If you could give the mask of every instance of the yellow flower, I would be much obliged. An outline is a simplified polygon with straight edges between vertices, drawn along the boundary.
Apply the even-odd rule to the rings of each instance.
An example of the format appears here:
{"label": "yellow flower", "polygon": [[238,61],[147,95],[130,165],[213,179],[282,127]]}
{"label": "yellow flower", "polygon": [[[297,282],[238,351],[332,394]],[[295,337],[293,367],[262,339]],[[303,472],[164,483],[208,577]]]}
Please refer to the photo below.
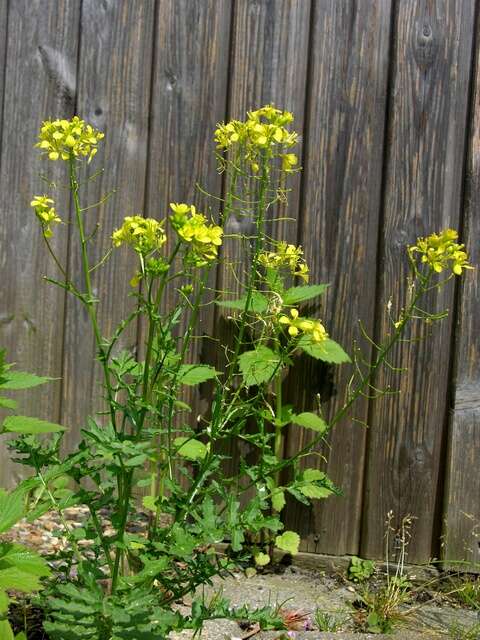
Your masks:
{"label": "yellow flower", "polygon": [[292,275],[298,276],[307,282],[308,278],[309,269],[303,257],[303,248],[281,241],[277,245],[276,251],[264,252],[259,255],[259,263],[266,268],[275,269],[288,269]]}
{"label": "yellow flower", "polygon": [[35,146],[45,152],[49,159],[54,160],[62,159],[67,161],[71,157],[88,157],[89,163],[97,152],[97,146],[99,141],[105,137],[103,133],[95,129],[77,116],[75,116],[69,120],[61,119],[43,122],[39,134],[39,141]]}
{"label": "yellow flower", "polygon": [[53,233],[49,225],[62,222],[61,218],[57,215],[54,204],[54,200],[45,195],[41,196],[34,196],[34,197],[30,204],[34,209],[35,213],[41,224],[43,233],[46,238],[52,237]]}
{"label": "yellow flower", "polygon": [[294,337],[298,336],[300,332],[311,336],[311,338],[314,342],[318,343],[329,337],[324,326],[319,320],[313,320],[300,317],[299,312],[295,307],[290,310],[290,317],[286,315],[281,315],[278,320],[280,324],[288,327],[287,331],[290,336]]}
{"label": "yellow flower", "polygon": [[119,247],[123,244],[127,244],[133,247],[140,254],[145,255],[161,248],[166,241],[166,236],[161,222],[151,218],[144,218],[139,215],[126,217],[121,227],[112,233],[112,240],[115,247]]}
{"label": "yellow flower", "polygon": [[447,229],[438,234],[434,233],[427,237],[417,239],[417,244],[412,246],[408,247],[409,254],[413,260],[416,253],[420,254],[420,258],[421,262],[428,265],[430,269],[440,274],[444,269],[451,269],[452,273],[456,275],[461,275],[463,269],[474,269],[468,262],[468,256],[465,250],[464,244],[457,244],[458,236],[457,230]]}
{"label": "yellow flower", "polygon": [[207,217],[200,213],[197,213],[194,205],[189,205],[182,203],[171,203],[170,206],[173,212],[170,218],[170,222],[181,240],[191,246],[187,254],[187,260],[195,266],[199,267],[204,266],[216,258],[218,254],[218,248],[222,243],[223,229],[215,224],[208,224]]}
{"label": "yellow flower", "polygon": [[285,126],[293,121],[293,115],[287,111],[282,111],[271,105],[267,105],[257,110],[249,112],[245,121],[233,120],[227,123],[218,124],[214,134],[214,138],[218,149],[227,150],[236,145],[244,150],[244,158],[250,165],[253,172],[257,173],[259,169],[259,157],[265,150],[269,150],[272,156],[280,158],[282,170],[289,172],[297,162],[296,154],[284,153],[284,149],[293,146],[298,141],[298,134],[287,130]]}

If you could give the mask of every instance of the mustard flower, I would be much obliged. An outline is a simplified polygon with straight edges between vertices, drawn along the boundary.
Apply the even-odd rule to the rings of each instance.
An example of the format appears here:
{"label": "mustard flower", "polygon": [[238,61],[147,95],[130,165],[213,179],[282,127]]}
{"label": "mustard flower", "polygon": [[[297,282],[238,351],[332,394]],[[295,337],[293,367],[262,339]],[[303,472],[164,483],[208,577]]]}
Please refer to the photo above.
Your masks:
{"label": "mustard flower", "polygon": [[305,334],[309,335],[314,342],[318,343],[328,338],[328,334],[322,323],[318,320],[313,320],[300,317],[299,312],[295,307],[290,310],[290,316],[285,315],[281,315],[278,320],[279,323],[287,327],[288,334],[292,337],[297,337],[302,332]]}
{"label": "mustard flower", "polygon": [[468,256],[465,250],[465,245],[457,243],[458,237],[457,231],[450,229],[442,230],[439,234],[434,233],[424,238],[418,238],[416,244],[407,248],[412,260],[417,252],[420,256],[421,262],[428,265],[431,269],[437,273],[441,273],[444,269],[451,269],[452,273],[456,275],[461,275],[463,269],[472,269],[473,267],[468,264]]}
{"label": "mustard flower", "polygon": [[190,249],[187,255],[188,260],[195,266],[200,267],[217,258],[218,252],[218,248],[222,243],[223,231],[221,227],[214,224],[209,224],[207,218],[202,214],[197,212],[195,206],[182,203],[171,203],[170,206],[173,212],[170,219],[172,225],[181,240],[190,245]]}
{"label": "mustard flower", "polygon": [[246,121],[235,120],[218,124],[214,136],[218,149],[227,150],[236,145],[241,145],[244,150],[244,158],[250,165],[253,172],[259,172],[259,157],[264,151],[269,150],[273,157],[280,157],[282,169],[287,172],[292,171],[297,162],[297,156],[292,153],[285,153],[285,149],[296,144],[299,135],[295,132],[290,132],[285,126],[293,121],[293,116],[290,112],[280,110],[271,105],[267,105],[257,110],[248,112]]}
{"label": "mustard flower", "polygon": [[130,245],[134,250],[143,255],[147,255],[153,251],[160,249],[166,241],[166,236],[161,222],[151,218],[144,218],[139,215],[125,217],[121,227],[114,231],[112,235],[112,240],[115,247],[118,247],[124,244]]}
{"label": "mustard flower", "polygon": [[49,120],[42,123],[39,136],[39,141],[35,146],[45,152],[50,160],[67,160],[71,157],[88,157],[89,163],[97,152],[97,146],[99,141],[104,137],[105,134],[95,129],[77,116],[75,116],[69,120],[63,119]]}
{"label": "mustard flower", "polygon": [[281,241],[278,244],[275,251],[264,252],[259,255],[259,263],[266,268],[275,269],[288,269],[291,274],[299,277],[308,283],[308,278],[309,270],[308,266],[303,258],[303,251],[301,247]]}
{"label": "mustard flower", "polygon": [[34,196],[34,197],[30,204],[34,209],[35,213],[41,224],[43,233],[46,238],[52,237],[53,233],[49,225],[62,222],[61,218],[57,215],[54,204],[54,200],[45,195],[41,196]]}

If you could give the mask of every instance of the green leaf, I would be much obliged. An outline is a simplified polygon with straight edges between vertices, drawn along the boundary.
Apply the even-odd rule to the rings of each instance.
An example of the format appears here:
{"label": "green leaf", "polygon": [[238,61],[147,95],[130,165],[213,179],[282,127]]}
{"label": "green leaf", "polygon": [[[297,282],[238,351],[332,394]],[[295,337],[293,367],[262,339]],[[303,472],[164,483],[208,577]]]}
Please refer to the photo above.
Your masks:
{"label": "green leaf", "polygon": [[0,614],[5,614],[8,610],[9,602],[9,598],[7,594],[4,590],[0,590]]}
{"label": "green leaf", "polygon": [[156,512],[157,508],[156,502],[157,498],[156,496],[151,495],[147,495],[142,498],[142,503],[145,508],[151,511]]}
{"label": "green leaf", "polygon": [[332,490],[324,486],[320,486],[315,484],[306,484],[302,486],[299,486],[298,489],[302,494],[309,498],[319,499],[328,497],[333,494]]}
{"label": "green leaf", "polygon": [[9,567],[4,569],[0,569],[0,588],[7,589],[15,589],[26,593],[40,589],[40,584],[39,577],[26,572],[21,571],[14,567]]}
{"label": "green leaf", "polygon": [[198,440],[186,437],[177,437],[174,441],[174,446],[178,448],[177,453],[181,456],[194,461],[204,459],[206,456],[208,451],[205,444]]}
{"label": "green leaf", "polygon": [[262,345],[253,350],[245,352],[239,356],[239,366],[246,386],[259,385],[270,380],[275,373],[280,370],[280,357],[273,351],[267,347]]}
{"label": "green leaf", "polygon": [[320,433],[324,433],[327,431],[328,427],[327,423],[318,415],[310,412],[304,412],[297,415],[293,414],[291,420],[293,423],[308,429],[310,429]]}
{"label": "green leaf", "polygon": [[299,549],[300,539],[299,535],[295,532],[291,531],[286,531],[281,535],[277,536],[275,540],[275,546],[293,555],[297,554]]}
{"label": "green leaf", "polygon": [[4,490],[0,488],[0,533],[4,533],[24,516],[24,497],[22,493],[18,491],[9,494]]}
{"label": "green leaf", "polygon": [[0,638],[3,640],[15,640],[14,635],[12,629],[8,620],[0,620]]}
{"label": "green leaf", "polygon": [[17,405],[16,401],[12,399],[4,397],[0,397],[0,407],[3,408],[12,409],[16,409]]}
{"label": "green leaf", "polygon": [[285,305],[294,305],[316,297],[323,294],[329,286],[329,284],[320,284],[316,285],[304,285],[291,288],[285,291],[282,297]]}
{"label": "green leaf", "polygon": [[[264,313],[268,307],[268,299],[261,293],[257,291],[254,291],[251,296],[249,307],[249,311],[260,314]],[[236,300],[216,301],[216,304],[221,307],[244,311],[247,299],[246,294],[240,298]]]}
{"label": "green leaf", "polygon": [[187,385],[194,385],[202,383],[213,378],[219,373],[212,367],[208,365],[194,364],[185,364],[180,366],[178,374],[178,382]]}
{"label": "green leaf", "polygon": [[319,343],[314,342],[309,336],[303,335],[296,345],[312,357],[326,362],[338,364],[351,362],[350,358],[340,345],[331,339],[327,338]]}
{"label": "green leaf", "polygon": [[312,482],[320,480],[323,480],[325,477],[325,473],[321,471],[318,469],[305,469],[303,472],[303,480],[307,482]]}
{"label": "green leaf", "polygon": [[257,566],[265,566],[269,564],[271,559],[269,555],[267,554],[262,552],[258,552],[258,553],[254,555],[255,562]]}
{"label": "green leaf", "polygon": [[20,632],[15,636],[15,640],[27,640],[27,636],[26,635],[24,631]]}
{"label": "green leaf", "polygon": [[30,574],[39,577],[45,577],[50,576],[51,572],[47,564],[43,558],[34,552],[21,545],[10,543],[0,543],[0,566],[16,568],[22,572]]}
{"label": "green leaf", "polygon": [[124,466],[129,467],[142,466],[147,459],[147,455],[143,453],[140,453],[128,458],[124,461]]}
{"label": "green leaf", "polygon": [[37,376],[31,373],[15,371],[9,371],[4,374],[6,381],[0,383],[0,388],[5,389],[14,389],[14,390],[31,388],[45,383],[51,380],[51,378]]}
{"label": "green leaf", "polygon": [[2,426],[4,431],[9,432],[25,434],[33,434],[50,433],[64,431],[66,428],[58,424],[49,422],[32,417],[24,416],[8,416],[4,421]]}
{"label": "green leaf", "polygon": [[286,503],[284,490],[278,488],[273,491],[271,500],[272,502],[272,506],[275,511],[280,512],[284,507]]}

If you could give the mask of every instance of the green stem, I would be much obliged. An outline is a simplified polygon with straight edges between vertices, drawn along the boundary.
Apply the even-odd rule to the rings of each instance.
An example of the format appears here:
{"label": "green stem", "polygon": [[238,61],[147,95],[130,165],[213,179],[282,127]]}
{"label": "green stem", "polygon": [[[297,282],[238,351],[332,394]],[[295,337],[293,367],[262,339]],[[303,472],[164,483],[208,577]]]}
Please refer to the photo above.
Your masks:
{"label": "green stem", "polygon": [[[276,404],[276,420],[281,422],[282,418],[282,371],[280,370],[276,377],[275,382]],[[283,435],[283,427],[276,422],[275,427],[274,454],[278,461],[283,458],[283,444],[284,440]],[[275,486],[279,486],[280,480],[280,471],[278,471],[275,476]]]}
{"label": "green stem", "polygon": [[69,165],[70,187],[72,194],[75,212],[77,227],[79,234],[81,246],[81,256],[85,287],[87,296],[80,298],[86,306],[90,318],[94,333],[95,340],[103,370],[111,419],[113,428],[116,430],[116,421],[113,394],[108,367],[108,363],[102,341],[97,318],[91,280],[87,246],[88,241],[85,236],[82,212],[79,200],[79,186],[76,173],[75,158],[72,154],[69,159]]}

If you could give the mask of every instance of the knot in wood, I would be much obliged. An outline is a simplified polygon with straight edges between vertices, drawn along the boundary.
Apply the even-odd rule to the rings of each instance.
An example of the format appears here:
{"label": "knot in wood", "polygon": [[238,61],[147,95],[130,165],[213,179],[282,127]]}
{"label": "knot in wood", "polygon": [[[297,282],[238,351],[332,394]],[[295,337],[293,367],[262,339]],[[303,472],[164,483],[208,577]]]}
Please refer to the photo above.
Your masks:
{"label": "knot in wood", "polygon": [[432,65],[437,55],[438,47],[438,39],[431,24],[425,21],[417,23],[416,28],[415,39],[413,49],[414,53],[414,57],[418,65],[421,69],[425,69]]}

